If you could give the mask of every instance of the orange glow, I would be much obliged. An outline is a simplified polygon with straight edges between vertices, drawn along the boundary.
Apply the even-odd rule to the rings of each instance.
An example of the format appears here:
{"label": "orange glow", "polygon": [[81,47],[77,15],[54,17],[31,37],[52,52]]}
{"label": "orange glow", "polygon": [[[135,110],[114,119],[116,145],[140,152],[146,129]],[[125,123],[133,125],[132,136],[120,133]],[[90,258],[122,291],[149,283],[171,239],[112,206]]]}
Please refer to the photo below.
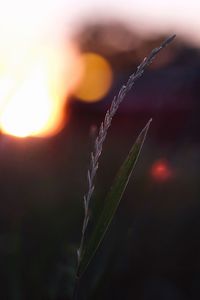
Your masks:
{"label": "orange glow", "polygon": [[107,60],[101,56],[97,54],[93,53],[85,53],[82,55],[83,73],[82,78],[78,87],[75,92],[75,96],[81,100],[87,102],[93,102],[100,101],[108,92],[112,84],[112,79],[113,79],[111,66]]}
{"label": "orange glow", "polygon": [[55,48],[49,46],[47,47],[40,47],[29,52],[29,57],[19,64],[12,64],[0,69],[0,124],[2,132],[8,134],[19,137],[36,136],[48,136],[56,134],[64,125],[64,116],[63,112],[66,99],[72,91],[78,80],[79,69],[76,62],[78,56],[75,50],[71,47]]}
{"label": "orange glow", "polygon": [[168,180],[172,178],[172,170],[167,161],[162,159],[163,160],[158,160],[155,162],[153,164],[150,171],[152,178],[157,181],[162,182],[168,181]]}

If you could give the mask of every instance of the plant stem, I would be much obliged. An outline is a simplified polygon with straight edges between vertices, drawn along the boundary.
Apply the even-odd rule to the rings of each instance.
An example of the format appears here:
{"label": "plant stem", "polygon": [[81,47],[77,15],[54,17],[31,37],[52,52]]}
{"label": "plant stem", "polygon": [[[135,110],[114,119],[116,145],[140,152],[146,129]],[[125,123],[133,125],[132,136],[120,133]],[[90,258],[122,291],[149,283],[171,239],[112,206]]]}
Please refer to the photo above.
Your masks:
{"label": "plant stem", "polygon": [[74,287],[72,300],[77,300],[78,298],[78,292],[79,288],[80,278],[76,276],[75,281]]}
{"label": "plant stem", "polygon": [[73,300],[77,300],[78,291],[80,278],[79,277],[79,269],[81,260],[83,256],[84,245],[86,233],[87,228],[90,217],[89,212],[89,207],[90,201],[94,191],[94,181],[97,171],[98,167],[99,159],[101,155],[104,142],[106,138],[109,127],[110,128],[112,120],[118,109],[120,104],[124,99],[127,94],[131,89],[138,78],[142,76],[146,68],[149,66],[160,51],[173,41],[176,35],[173,35],[168,38],[158,47],[152,50],[152,51],[141,63],[137,68],[135,73],[130,76],[126,84],[122,86],[117,96],[115,96],[112,102],[110,107],[107,111],[104,119],[100,126],[99,131],[94,144],[94,149],[92,153],[91,152],[90,167],[87,172],[88,186],[88,190],[84,197],[84,215],[80,245],[77,251],[77,265],[76,278],[73,296]]}

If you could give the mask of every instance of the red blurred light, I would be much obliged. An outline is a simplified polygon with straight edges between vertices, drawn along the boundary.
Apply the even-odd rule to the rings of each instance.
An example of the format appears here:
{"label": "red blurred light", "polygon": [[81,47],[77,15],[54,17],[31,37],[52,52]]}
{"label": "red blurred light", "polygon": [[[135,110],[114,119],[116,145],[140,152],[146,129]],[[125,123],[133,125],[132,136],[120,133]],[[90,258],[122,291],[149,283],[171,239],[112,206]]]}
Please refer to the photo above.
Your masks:
{"label": "red blurred light", "polygon": [[150,173],[152,178],[156,181],[163,182],[167,181],[172,178],[173,173],[171,168],[169,164],[166,160],[162,159],[163,160],[159,160],[155,161],[151,167]]}

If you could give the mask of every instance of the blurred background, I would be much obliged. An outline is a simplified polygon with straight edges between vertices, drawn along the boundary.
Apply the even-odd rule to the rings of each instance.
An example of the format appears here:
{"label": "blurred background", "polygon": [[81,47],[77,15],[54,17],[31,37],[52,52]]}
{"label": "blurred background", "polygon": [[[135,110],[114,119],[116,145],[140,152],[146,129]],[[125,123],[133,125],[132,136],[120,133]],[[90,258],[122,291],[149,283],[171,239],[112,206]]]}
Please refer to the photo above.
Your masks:
{"label": "blurred background", "polygon": [[103,201],[115,174],[126,156],[137,135],[148,120],[152,117],[153,121],[134,175],[131,179],[115,218],[103,244],[82,280],[79,299],[118,299],[157,300],[198,299],[200,295],[200,218],[199,185],[200,139],[199,134],[200,116],[200,34],[199,1],[191,1],[123,0],[114,1],[94,0],[39,0],[7,0],[0,3],[0,220],[0,288],[2,300],[54,300],[70,299],[73,286],[76,249],[79,242],[83,216],[83,195],[87,188],[86,174],[91,150],[98,127],[113,98],[146,55],[169,35],[176,33],[177,39],[160,54],[127,96],[114,120],[106,142],[97,177],[91,219],[95,223],[95,215],[103,206]]}

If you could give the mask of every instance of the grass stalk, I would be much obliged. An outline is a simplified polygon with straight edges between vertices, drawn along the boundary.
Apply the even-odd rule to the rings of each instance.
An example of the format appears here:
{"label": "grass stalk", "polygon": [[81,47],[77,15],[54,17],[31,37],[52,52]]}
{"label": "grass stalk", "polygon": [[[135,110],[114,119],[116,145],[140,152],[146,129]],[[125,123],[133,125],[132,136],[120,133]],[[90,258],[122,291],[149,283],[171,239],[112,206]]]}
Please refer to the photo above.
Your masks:
{"label": "grass stalk", "polygon": [[79,268],[83,253],[86,234],[87,229],[90,218],[89,209],[90,203],[94,190],[95,185],[94,182],[96,174],[98,169],[99,161],[102,151],[104,142],[106,138],[107,134],[112,122],[112,120],[118,109],[121,103],[124,99],[127,94],[131,89],[135,83],[143,74],[145,70],[153,61],[160,51],[172,42],[176,35],[173,35],[168,38],[158,47],[152,50],[150,54],[146,57],[144,59],[137,68],[135,72],[129,78],[126,84],[123,85],[116,96],[114,98],[109,109],[107,111],[105,115],[104,119],[101,124],[94,144],[94,149],[91,154],[90,161],[90,166],[87,173],[88,188],[86,193],[83,198],[84,208],[84,215],[82,227],[81,238],[79,247],[77,251],[77,266],[75,283],[73,296],[73,300],[77,300],[78,295],[79,283],[80,280],[79,275]]}

